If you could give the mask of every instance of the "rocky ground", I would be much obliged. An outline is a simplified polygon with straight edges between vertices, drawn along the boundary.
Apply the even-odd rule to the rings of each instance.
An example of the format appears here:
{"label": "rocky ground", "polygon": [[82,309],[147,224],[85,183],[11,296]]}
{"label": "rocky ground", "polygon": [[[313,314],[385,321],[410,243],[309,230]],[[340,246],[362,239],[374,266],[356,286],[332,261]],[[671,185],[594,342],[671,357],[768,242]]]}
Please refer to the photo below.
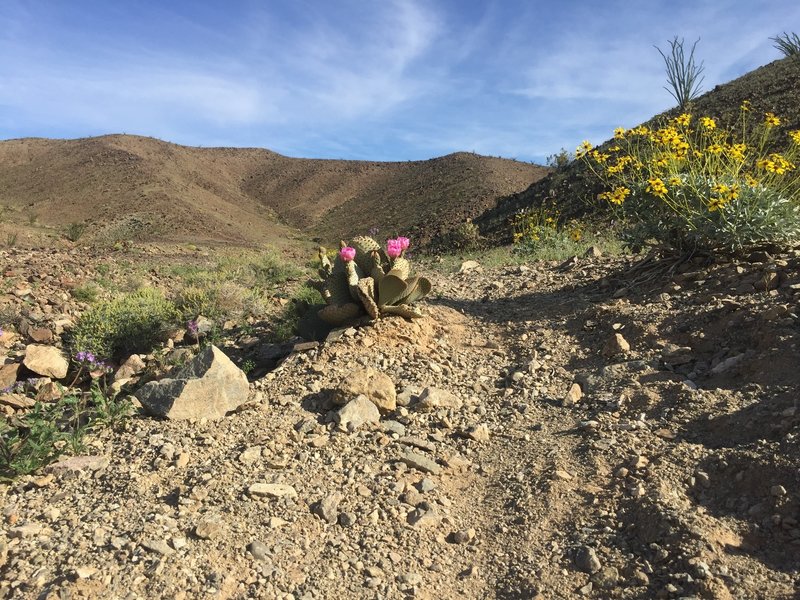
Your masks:
{"label": "rocky ground", "polygon": [[[64,462],[0,487],[3,509],[0,536],[0,597],[9,598],[742,598],[800,598],[800,408],[798,404],[800,251],[782,255],[756,253],[741,262],[696,260],[677,265],[646,264],[632,271],[629,260],[585,257],[558,264],[533,264],[434,276],[435,295],[423,304],[427,317],[410,323],[396,318],[339,332],[318,347],[301,346],[268,374],[250,382],[249,401],[221,420],[160,420],[138,414],[116,430],[102,429],[88,438],[89,458]],[[49,272],[46,251],[27,257],[5,252],[3,269],[27,275],[4,290],[4,307],[26,312],[29,339],[37,329],[56,331],[81,310],[63,294],[59,271]],[[91,257],[76,255],[56,259],[91,271]],[[19,360],[19,338],[5,349],[7,364]],[[33,277],[38,283],[26,297],[19,286]]]}

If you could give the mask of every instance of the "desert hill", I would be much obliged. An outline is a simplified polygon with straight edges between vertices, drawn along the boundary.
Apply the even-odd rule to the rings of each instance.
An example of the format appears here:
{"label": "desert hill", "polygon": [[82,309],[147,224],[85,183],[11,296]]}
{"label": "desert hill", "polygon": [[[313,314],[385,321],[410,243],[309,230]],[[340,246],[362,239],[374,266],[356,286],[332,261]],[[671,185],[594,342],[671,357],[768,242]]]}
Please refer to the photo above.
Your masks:
{"label": "desert hill", "polygon": [[109,242],[119,239],[214,240],[248,244],[295,236],[333,238],[365,232],[375,226],[387,232],[413,231],[420,242],[429,239],[443,228],[477,215],[495,204],[498,198],[523,190],[548,172],[543,167],[510,160],[460,153],[424,161],[390,163],[336,160],[292,159],[264,149],[200,148],[182,146],[150,138],[123,134],[73,140],[22,139],[0,142],[0,204],[23,220],[59,227],[76,222],[91,222],[91,233]]}
{"label": "desert hill", "polygon": [[[751,101],[753,118],[762,119],[765,112],[770,111],[780,116],[782,123],[773,139],[787,143],[786,132],[800,128],[800,59],[785,58],[761,67],[725,84],[718,86],[697,98],[690,109],[694,114],[714,117],[724,123],[734,123],[737,117],[740,105],[746,100]],[[592,201],[601,190],[596,180],[581,161],[573,161],[539,180],[522,192],[503,199],[475,220],[482,232],[500,243],[509,243],[511,234],[509,220],[520,210],[533,206],[538,206],[546,199],[555,199],[563,217],[579,216],[596,210],[597,206]],[[676,108],[653,117],[644,125],[651,125],[655,122],[679,114]],[[625,127],[636,127],[636,123],[625,123]],[[611,139],[602,144],[609,144]]]}

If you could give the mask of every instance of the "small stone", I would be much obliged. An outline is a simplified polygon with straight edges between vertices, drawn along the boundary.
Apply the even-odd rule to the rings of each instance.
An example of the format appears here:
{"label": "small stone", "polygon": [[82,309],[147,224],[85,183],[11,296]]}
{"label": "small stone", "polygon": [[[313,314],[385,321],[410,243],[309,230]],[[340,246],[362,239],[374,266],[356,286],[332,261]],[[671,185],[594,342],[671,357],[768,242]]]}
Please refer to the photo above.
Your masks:
{"label": "small stone", "polygon": [[624,354],[630,351],[630,345],[626,339],[619,333],[615,333],[606,343],[603,347],[602,354],[609,357],[620,354]]}
{"label": "small stone", "polygon": [[247,547],[247,549],[253,557],[256,560],[264,562],[269,560],[270,552],[268,546],[262,542],[257,540],[253,540]]}
{"label": "small stone", "polygon": [[8,536],[13,539],[16,538],[18,539],[36,537],[45,531],[45,529],[42,525],[35,523],[28,523],[20,526],[12,527],[8,530]]}
{"label": "small stone", "polygon": [[253,464],[261,458],[261,446],[252,446],[247,448],[239,455],[238,459],[242,464],[249,465]]}
{"label": "small stone", "polygon": [[166,541],[162,540],[147,539],[141,542],[141,546],[147,550],[163,556],[167,556],[175,553],[174,549],[169,546]]}
{"label": "small stone", "polygon": [[378,408],[380,412],[384,414],[392,412],[396,409],[397,403],[396,391],[392,379],[384,373],[372,368],[362,368],[348,372],[347,376],[343,379],[333,394],[333,402],[340,405],[345,405],[349,402],[363,396]]}
{"label": "small stone", "polygon": [[784,496],[788,493],[784,486],[780,485],[775,485],[770,488],[770,494],[777,497]]}
{"label": "small stone", "polygon": [[344,497],[338,491],[327,496],[314,505],[312,512],[331,524],[337,523],[338,518],[338,506]]}
{"label": "small stone", "polygon": [[432,387],[426,387],[421,393],[417,402],[414,406],[415,409],[424,412],[430,412],[440,408],[460,409],[463,404],[460,398],[448,391]]}
{"label": "small stone", "polygon": [[351,512],[343,512],[339,514],[338,521],[341,526],[346,527],[352,527],[356,522],[356,515]]}
{"label": "small stone", "polygon": [[476,536],[476,531],[473,527],[468,529],[455,531],[450,534],[450,541],[455,544],[466,544],[474,540]]}
{"label": "small stone", "polygon": [[554,474],[556,479],[565,480],[563,481],[568,481],[573,479],[573,475],[568,472],[564,470],[556,470]]}
{"label": "small stone", "polygon": [[410,467],[426,473],[430,473],[435,475],[440,473],[441,467],[433,460],[423,455],[416,452],[409,451],[403,454],[399,458],[400,462],[404,463]]}
{"label": "small stone", "polygon": [[582,546],[577,550],[575,557],[576,566],[582,571],[591,574],[597,573],[601,569],[602,565],[594,549],[587,546]]}
{"label": "small stone", "polygon": [[572,383],[569,389],[562,402],[562,406],[569,407],[573,406],[579,402],[583,395],[581,387],[578,383]]}
{"label": "small stone", "polygon": [[181,469],[187,466],[189,462],[190,456],[188,452],[181,452],[175,462],[177,468]]}
{"label": "small stone", "polygon": [[273,516],[268,519],[268,524],[270,528],[275,529],[283,526],[288,524],[288,521],[285,520],[278,517]]}
{"label": "small stone", "polygon": [[99,571],[97,568],[89,566],[85,566],[81,567],[76,567],[74,571],[76,577],[80,579],[87,579],[98,573]]}
{"label": "small stone", "polygon": [[250,496],[257,497],[283,498],[281,497],[297,498],[298,494],[293,486],[285,484],[273,483],[256,483],[249,486],[248,491]]}
{"label": "small stone", "polygon": [[418,483],[418,488],[420,492],[425,493],[433,491],[436,487],[434,482],[429,478],[425,477]]}
{"label": "small stone", "polygon": [[482,442],[489,441],[490,437],[489,427],[485,424],[480,424],[469,428],[465,433],[466,437],[475,441]]}

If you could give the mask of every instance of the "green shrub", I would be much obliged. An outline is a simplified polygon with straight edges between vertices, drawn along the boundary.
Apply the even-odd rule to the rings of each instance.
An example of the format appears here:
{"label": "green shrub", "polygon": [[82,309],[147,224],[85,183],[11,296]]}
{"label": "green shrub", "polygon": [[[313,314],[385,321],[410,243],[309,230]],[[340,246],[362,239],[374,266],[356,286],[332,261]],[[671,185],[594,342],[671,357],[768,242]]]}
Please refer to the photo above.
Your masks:
{"label": "green shrub", "polygon": [[67,239],[73,242],[77,242],[83,235],[87,228],[87,224],[79,222],[72,222],[66,226],[65,231],[65,235]]}
{"label": "green shrub", "polygon": [[451,231],[448,235],[448,244],[451,248],[465,251],[478,249],[481,245],[482,240],[478,226],[473,223],[470,218]]}
{"label": "green shrub", "polygon": [[163,341],[168,330],[179,322],[180,314],[173,303],[165,298],[159,291],[146,288],[139,291],[97,304],[81,316],[72,333],[71,346],[74,351],[89,351],[100,357],[120,358],[133,353],[149,353],[159,342]]}
{"label": "green shrub", "polygon": [[88,284],[77,286],[70,291],[71,295],[77,300],[81,302],[92,303],[96,301],[100,290],[96,284],[92,283],[88,283]]}

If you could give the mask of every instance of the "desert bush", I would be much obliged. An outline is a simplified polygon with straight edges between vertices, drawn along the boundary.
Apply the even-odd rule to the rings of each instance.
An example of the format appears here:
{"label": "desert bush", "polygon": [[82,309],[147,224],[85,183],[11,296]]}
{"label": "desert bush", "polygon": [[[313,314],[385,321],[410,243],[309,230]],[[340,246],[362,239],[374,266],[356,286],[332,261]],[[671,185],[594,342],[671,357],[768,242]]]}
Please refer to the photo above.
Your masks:
{"label": "desert bush", "polygon": [[89,283],[87,284],[77,286],[70,290],[71,295],[77,300],[82,302],[91,303],[96,301],[100,292],[100,288],[94,283]]}
{"label": "desert bush", "polygon": [[193,319],[200,315],[207,317],[213,320],[222,320],[229,319],[238,320],[247,314],[258,315],[257,309],[264,307],[254,300],[258,294],[232,281],[225,281],[201,286],[187,286],[180,290],[176,297],[175,304],[184,320]]}
{"label": "desert bush", "polygon": [[684,113],[654,129],[641,126],[628,130],[616,129],[614,142],[605,149],[595,149],[586,141],[578,150],[579,155],[609,188],[598,197],[610,204],[625,223],[627,240],[632,245],[643,245],[649,240],[678,250],[695,249],[737,251],[764,243],[785,243],[800,238],[800,179],[795,163],[800,153],[800,131],[790,131],[789,150],[782,154],[770,150],[770,142],[781,122],[779,117],[769,112],[752,124],[749,102],[741,106],[738,122],[730,130],[718,125],[714,119]]}
{"label": "desert bush", "polygon": [[65,231],[65,237],[72,242],[76,242],[82,237],[88,226],[86,223],[78,222],[72,222],[66,226]]}
{"label": "desert bush", "polygon": [[655,47],[661,55],[665,63],[668,87],[664,87],[676,100],[680,109],[684,109],[689,102],[697,97],[701,91],[701,85],[704,78],[702,74],[704,67],[702,61],[698,66],[693,56],[699,39],[693,43],[687,59],[684,49],[684,40],[677,37],[667,42],[670,46],[669,55],[665,54],[660,48]]}
{"label": "desert bush", "polygon": [[459,225],[450,232],[447,237],[447,245],[451,248],[462,250],[474,250],[482,246],[482,240],[478,226],[473,223],[471,219],[467,219],[465,222]]}
{"label": "desert bush", "polygon": [[9,247],[15,247],[18,239],[18,233],[16,232],[12,232],[6,235],[6,246]]}
{"label": "desert bush", "polygon": [[561,150],[553,155],[549,155],[546,160],[547,165],[554,168],[560,168],[565,167],[574,160],[574,156],[564,148],[561,148]]}
{"label": "desert bush", "polygon": [[180,319],[180,314],[173,302],[165,298],[161,292],[146,288],[139,291],[96,304],[81,316],[71,334],[70,345],[75,350],[89,351],[96,355],[116,358],[123,357],[135,352],[144,353],[149,352],[162,340],[169,329],[176,326]]}
{"label": "desert bush", "polygon": [[796,33],[792,33],[790,34],[785,32],[775,37],[770,38],[774,43],[774,47],[783,53],[787,57],[796,57],[800,56],[800,36]]}

